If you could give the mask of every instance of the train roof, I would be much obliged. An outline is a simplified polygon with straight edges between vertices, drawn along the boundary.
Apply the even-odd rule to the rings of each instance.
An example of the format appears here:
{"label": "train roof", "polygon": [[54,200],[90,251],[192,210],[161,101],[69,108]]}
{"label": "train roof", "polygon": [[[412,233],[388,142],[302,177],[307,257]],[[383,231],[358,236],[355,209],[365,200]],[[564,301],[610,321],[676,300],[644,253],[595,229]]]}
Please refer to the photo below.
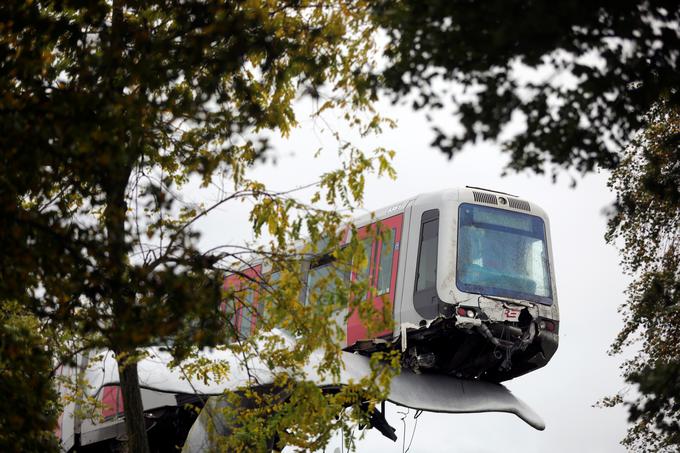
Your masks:
{"label": "train roof", "polygon": [[407,207],[411,205],[416,205],[420,203],[427,203],[435,200],[448,201],[472,201],[498,205],[501,198],[506,200],[507,204],[500,203],[501,207],[505,209],[512,209],[522,211],[527,211],[535,215],[547,218],[545,211],[539,206],[515,195],[505,192],[473,186],[464,186],[466,187],[451,188],[419,194],[413,197],[397,202],[376,210],[371,211],[355,218],[351,221],[358,226],[362,226],[392,217],[404,212]]}
{"label": "train roof", "polygon": [[[348,222],[360,227],[390,218],[403,213],[410,206],[421,204],[428,204],[434,201],[466,201],[484,203],[499,206],[499,198],[505,198],[508,204],[500,203],[502,208],[526,212],[540,216],[547,220],[547,216],[544,210],[539,206],[515,195],[501,191],[473,186],[450,188],[424,193],[396,202],[375,210],[371,210],[359,216],[354,217]],[[235,267],[242,270],[262,263],[263,259],[259,256],[253,260],[245,260],[241,265]],[[306,244],[305,239],[300,239],[295,248],[301,250]]]}

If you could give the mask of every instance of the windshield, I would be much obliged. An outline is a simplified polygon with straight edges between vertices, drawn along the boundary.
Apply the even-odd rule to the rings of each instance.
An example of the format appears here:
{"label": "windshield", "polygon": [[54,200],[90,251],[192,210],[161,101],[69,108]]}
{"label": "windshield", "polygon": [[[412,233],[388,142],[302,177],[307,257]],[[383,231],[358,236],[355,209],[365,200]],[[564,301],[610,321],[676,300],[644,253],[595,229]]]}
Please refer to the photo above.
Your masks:
{"label": "windshield", "polygon": [[551,286],[544,223],[540,217],[501,209],[469,204],[460,204],[459,218],[457,269],[457,287],[462,291],[479,294],[523,299],[548,304],[552,302]]}

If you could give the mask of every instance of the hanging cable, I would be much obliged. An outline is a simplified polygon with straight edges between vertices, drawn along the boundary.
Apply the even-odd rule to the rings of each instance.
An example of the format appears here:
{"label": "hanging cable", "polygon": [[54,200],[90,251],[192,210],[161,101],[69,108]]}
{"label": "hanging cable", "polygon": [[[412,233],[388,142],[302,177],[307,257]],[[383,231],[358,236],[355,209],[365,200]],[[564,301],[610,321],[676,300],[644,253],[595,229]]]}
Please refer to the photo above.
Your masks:
{"label": "hanging cable", "polygon": [[415,434],[417,426],[419,416],[423,413],[423,410],[417,410],[415,414],[414,415],[414,425],[411,437],[408,446],[405,451],[403,449],[403,453],[407,453],[409,451],[413,441]]}
{"label": "hanging cable", "polygon": [[405,420],[410,411],[409,407],[406,412],[399,412],[398,410],[398,414],[402,414],[403,415],[401,419],[403,425],[402,446],[402,453],[405,453],[405,444],[406,428],[406,424]]}

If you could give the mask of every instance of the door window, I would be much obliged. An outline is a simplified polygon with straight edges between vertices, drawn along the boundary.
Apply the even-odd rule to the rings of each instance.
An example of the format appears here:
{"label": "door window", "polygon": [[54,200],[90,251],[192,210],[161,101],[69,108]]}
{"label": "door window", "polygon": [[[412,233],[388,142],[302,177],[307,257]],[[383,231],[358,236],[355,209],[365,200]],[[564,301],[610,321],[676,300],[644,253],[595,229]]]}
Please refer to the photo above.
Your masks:
{"label": "door window", "polygon": [[381,295],[389,293],[391,285],[392,269],[395,247],[395,242],[396,230],[393,228],[387,231],[383,237],[380,254],[378,271],[376,287],[377,291],[377,295]]}

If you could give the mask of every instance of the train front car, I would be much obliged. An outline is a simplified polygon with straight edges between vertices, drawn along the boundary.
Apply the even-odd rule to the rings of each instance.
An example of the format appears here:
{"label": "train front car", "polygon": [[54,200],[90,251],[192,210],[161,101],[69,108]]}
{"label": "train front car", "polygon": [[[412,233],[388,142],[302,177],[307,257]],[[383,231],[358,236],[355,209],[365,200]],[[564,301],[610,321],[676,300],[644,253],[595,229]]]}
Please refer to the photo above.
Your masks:
{"label": "train front car", "polygon": [[430,370],[467,378],[478,378],[498,382],[507,380],[544,366],[555,353],[558,343],[559,316],[548,219],[544,211],[536,205],[508,194],[469,187],[420,196],[409,202],[409,240],[402,297],[395,311],[404,350],[404,365],[417,371]]}

